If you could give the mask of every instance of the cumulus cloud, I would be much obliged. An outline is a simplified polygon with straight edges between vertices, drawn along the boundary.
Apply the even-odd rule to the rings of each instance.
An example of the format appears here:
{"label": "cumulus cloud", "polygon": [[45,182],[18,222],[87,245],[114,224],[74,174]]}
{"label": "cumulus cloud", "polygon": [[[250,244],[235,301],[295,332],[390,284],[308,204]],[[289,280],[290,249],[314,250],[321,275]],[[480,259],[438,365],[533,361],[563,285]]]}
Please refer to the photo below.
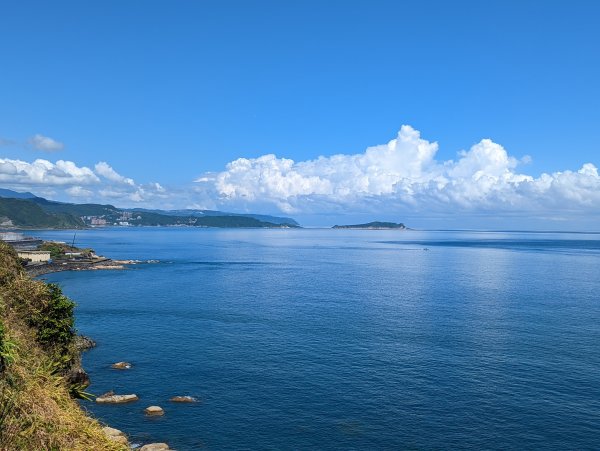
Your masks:
{"label": "cumulus cloud", "polygon": [[0,185],[18,190],[31,190],[47,195],[73,198],[78,201],[84,200],[97,201],[108,200],[112,201],[133,202],[149,202],[166,198],[168,194],[164,187],[157,183],[137,184],[133,179],[121,175],[106,162],[98,162],[93,169],[83,166],[79,166],[71,161],[59,160],[54,163],[44,159],[37,159],[33,162],[4,158],[0,158]]}
{"label": "cumulus cloud", "polygon": [[73,186],[65,190],[69,195],[70,196],[77,198],[89,198],[93,195],[93,191],[84,188],[80,186]]}
{"label": "cumulus cloud", "polygon": [[87,185],[98,183],[99,179],[93,171],[86,167],[79,167],[74,163],[70,161],[58,160],[56,164],[44,159],[37,159],[31,163],[20,160],[6,159],[0,158],[0,181],[12,185],[40,186],[57,185]]}
{"label": "cumulus cloud", "polygon": [[28,139],[29,145],[38,150],[49,152],[59,151],[64,149],[64,144],[49,137],[44,136],[40,134],[37,134]]}
{"label": "cumulus cloud", "polygon": [[123,184],[132,186],[136,185],[132,178],[127,178],[119,174],[109,165],[105,162],[100,162],[95,165],[95,172],[99,175],[111,181],[119,184]]}
{"label": "cumulus cloud", "polygon": [[396,138],[385,144],[367,148],[364,153],[351,155],[343,154],[297,162],[270,154],[252,159],[241,158],[229,163],[225,171],[205,174],[196,180],[199,193],[213,193],[221,204],[244,206],[263,204],[274,205],[286,213],[314,213],[328,209],[352,211],[380,211],[384,208],[415,211],[454,211],[497,210],[573,209],[600,208],[600,180],[596,167],[590,163],[583,166],[580,170],[559,172],[535,177],[518,172],[518,165],[530,162],[528,155],[519,160],[509,154],[502,146],[489,139],[483,139],[466,151],[459,152],[456,160],[442,161],[435,159],[439,144],[422,139],[417,130],[405,125],[400,130]]}
{"label": "cumulus cloud", "polygon": [[109,199],[112,201],[118,200],[123,202],[146,203],[159,202],[169,197],[166,191],[159,183],[151,183],[143,185],[126,185],[126,187],[113,185],[104,187],[97,192],[102,198]]}

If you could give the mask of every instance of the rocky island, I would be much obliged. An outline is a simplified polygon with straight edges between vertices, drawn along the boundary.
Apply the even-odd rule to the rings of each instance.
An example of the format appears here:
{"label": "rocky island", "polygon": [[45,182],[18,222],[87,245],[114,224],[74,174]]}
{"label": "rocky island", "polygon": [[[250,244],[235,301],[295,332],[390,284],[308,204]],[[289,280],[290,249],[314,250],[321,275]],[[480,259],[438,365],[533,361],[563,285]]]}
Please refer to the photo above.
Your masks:
{"label": "rocky island", "polygon": [[335,225],[331,228],[336,229],[350,229],[383,230],[406,230],[407,228],[403,223],[383,222],[377,221],[366,223],[365,224],[345,225]]}

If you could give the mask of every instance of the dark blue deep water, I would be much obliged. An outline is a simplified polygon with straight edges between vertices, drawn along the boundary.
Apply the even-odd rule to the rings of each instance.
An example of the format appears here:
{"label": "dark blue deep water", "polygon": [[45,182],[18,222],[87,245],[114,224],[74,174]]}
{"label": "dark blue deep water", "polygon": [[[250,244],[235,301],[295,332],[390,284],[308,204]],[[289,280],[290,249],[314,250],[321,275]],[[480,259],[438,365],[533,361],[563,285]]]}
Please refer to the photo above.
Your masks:
{"label": "dark blue deep water", "polygon": [[[77,244],[114,258],[159,259],[159,264],[137,265],[130,270],[59,273],[44,277],[60,283],[77,304],[77,328],[97,341],[99,346],[84,355],[84,364],[94,382],[88,390],[97,395],[107,391],[139,394],[139,402],[125,405],[82,404],[96,417],[130,434],[134,442],[167,441],[174,449],[260,449],[283,450],[316,449],[600,449],[600,234],[582,234],[318,230],[233,230],[148,228],[91,230],[77,234]],[[194,395],[202,400],[198,405],[176,405],[167,401],[173,395]],[[167,413],[163,418],[145,418],[142,410],[149,405],[161,405]],[[72,232],[42,232],[44,237],[71,241]],[[130,371],[111,370],[110,363],[123,360],[134,363]]]}

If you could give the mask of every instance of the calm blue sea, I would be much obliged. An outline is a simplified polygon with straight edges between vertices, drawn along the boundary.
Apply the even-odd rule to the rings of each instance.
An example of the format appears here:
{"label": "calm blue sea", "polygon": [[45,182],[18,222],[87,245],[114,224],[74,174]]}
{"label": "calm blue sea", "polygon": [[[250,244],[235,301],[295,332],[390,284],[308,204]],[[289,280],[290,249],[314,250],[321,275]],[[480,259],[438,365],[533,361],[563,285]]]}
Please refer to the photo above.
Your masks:
{"label": "calm blue sea", "polygon": [[[127,271],[72,272],[46,275],[77,302],[77,328],[97,341],[99,346],[84,355],[84,364],[93,381],[89,391],[97,395],[108,391],[139,394],[139,402],[125,405],[83,404],[94,416],[128,433],[135,442],[166,441],[176,450],[207,449],[295,450],[310,449],[372,450],[377,449],[600,449],[600,234],[309,230],[224,230],[181,228],[122,228],[77,232],[76,244],[117,259],[160,259],[158,264],[138,265]],[[176,405],[167,401],[173,395],[194,395],[202,400],[198,405]],[[145,418],[143,408],[160,404],[167,414],[160,418]],[[71,241],[73,232],[47,231],[35,235]],[[135,367],[127,372],[109,369],[111,362],[130,361]]]}

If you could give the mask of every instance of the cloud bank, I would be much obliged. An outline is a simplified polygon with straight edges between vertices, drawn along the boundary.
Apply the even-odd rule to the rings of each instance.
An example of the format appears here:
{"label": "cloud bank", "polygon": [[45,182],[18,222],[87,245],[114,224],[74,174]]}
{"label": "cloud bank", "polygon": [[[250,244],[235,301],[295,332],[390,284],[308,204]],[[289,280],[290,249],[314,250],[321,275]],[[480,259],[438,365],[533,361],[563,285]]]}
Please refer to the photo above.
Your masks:
{"label": "cloud bank", "polygon": [[439,144],[422,139],[418,131],[405,124],[400,130],[396,138],[385,144],[367,148],[363,154],[342,154],[297,162],[271,154],[252,159],[241,158],[229,163],[224,172],[205,174],[196,180],[198,193],[211,193],[221,205],[248,209],[255,205],[271,205],[286,213],[312,214],[330,210],[338,213],[359,211],[372,212],[524,212],[559,211],[563,212],[600,213],[600,179],[597,168],[590,163],[575,171],[568,170],[534,177],[520,172],[518,166],[528,161],[529,156],[519,160],[509,155],[503,147],[489,139],[483,139],[468,150],[459,153],[456,160],[442,161],[435,159]]}
{"label": "cloud bank", "polygon": [[44,159],[37,159],[31,163],[19,160],[0,158],[0,185],[20,191],[29,190],[49,196],[56,196],[63,198],[62,193],[76,201],[118,201],[125,204],[158,201],[166,196],[164,188],[159,183],[137,184],[133,179],[122,176],[118,173],[106,162],[99,162],[91,169],[84,166],[80,167],[71,161],[59,160],[54,163]]}
{"label": "cloud bank", "polygon": [[205,208],[242,212],[283,213],[299,217],[361,215],[376,219],[396,217],[400,220],[408,218],[488,217],[496,225],[499,217],[564,221],[577,218],[594,227],[600,218],[600,178],[596,165],[587,163],[577,170],[567,170],[535,176],[525,173],[523,169],[530,157],[517,158],[510,155],[501,145],[485,138],[452,160],[437,160],[438,144],[423,139],[417,129],[404,125],[396,137],[386,144],[370,147],[360,154],[341,154],[304,161],[296,161],[271,154],[252,159],[241,158],[231,162],[220,172],[203,174],[192,184],[166,189],[158,183],[140,183],[117,172],[108,162],[100,161],[90,168],[67,160],[49,161],[41,158],[31,162],[0,157],[0,186],[21,191],[29,191],[53,199],[80,202],[108,202],[124,207],[134,205],[155,208]]}

